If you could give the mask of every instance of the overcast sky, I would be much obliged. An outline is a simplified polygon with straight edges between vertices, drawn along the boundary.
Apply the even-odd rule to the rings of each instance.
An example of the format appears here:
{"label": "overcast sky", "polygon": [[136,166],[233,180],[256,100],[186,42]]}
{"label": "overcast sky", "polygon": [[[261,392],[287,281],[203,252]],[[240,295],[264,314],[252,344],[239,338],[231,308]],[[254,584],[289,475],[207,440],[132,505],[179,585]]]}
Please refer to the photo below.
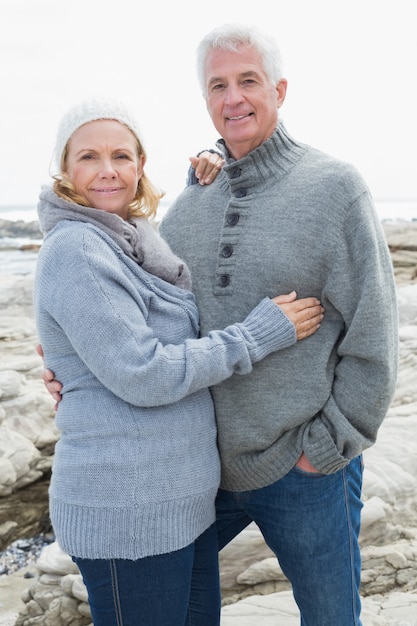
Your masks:
{"label": "overcast sky", "polygon": [[417,199],[416,145],[417,141],[417,44],[414,0],[213,0],[205,1],[173,0],[118,0],[2,0],[0,18],[0,83],[1,87],[0,122],[0,205],[36,204],[40,186],[49,180],[48,174],[56,127],[61,116],[70,105],[87,97],[108,95],[122,99],[136,110],[148,156],[147,171],[154,183],[166,190],[168,201],[180,192],[184,184],[189,155],[214,144],[217,134],[210,121],[198,86],[195,68],[195,50],[199,40],[213,27],[228,22],[243,22],[259,26],[275,37],[281,49],[289,86],[281,116],[292,136],[355,164],[365,177],[376,199]]}

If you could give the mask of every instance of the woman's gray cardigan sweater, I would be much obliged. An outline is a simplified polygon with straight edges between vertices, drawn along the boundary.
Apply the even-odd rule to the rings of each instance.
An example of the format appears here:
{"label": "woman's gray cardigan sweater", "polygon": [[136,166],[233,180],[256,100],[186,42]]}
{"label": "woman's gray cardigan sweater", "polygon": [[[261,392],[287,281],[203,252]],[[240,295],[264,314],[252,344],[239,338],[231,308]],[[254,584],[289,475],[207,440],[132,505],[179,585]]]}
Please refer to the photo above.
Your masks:
{"label": "woman's gray cardigan sweater", "polygon": [[[42,192],[39,208],[40,221],[44,231],[49,230],[40,251],[35,281],[34,302],[39,337],[45,353],[45,363],[65,386],[56,419],[60,434],[55,453],[50,491],[50,515],[59,545],[69,554],[86,558],[117,558],[134,559],[178,550],[194,541],[215,519],[214,501],[219,482],[219,465],[213,404],[208,388],[232,375],[250,373],[253,364],[275,350],[295,343],[295,327],[268,297],[242,322],[199,339],[199,319],[193,293],[150,273],[126,254],[111,233],[112,219],[118,233],[133,230],[117,217],[90,208],[92,223],[79,222],[76,216],[86,213],[85,209],[59,199],[49,188]],[[153,238],[146,229],[139,232],[148,257],[147,266],[165,275],[158,254],[167,259],[166,249],[158,234]]]}
{"label": "woman's gray cardigan sweater", "polygon": [[222,468],[222,487],[238,491],[256,489],[275,482],[292,468],[303,450],[318,471],[327,474],[337,471],[375,442],[378,429],[385,415],[395,389],[398,351],[396,293],[388,247],[367,186],[355,168],[292,138],[280,123],[272,136],[242,159],[235,161],[228,156],[223,140],[217,144],[225,152],[226,164],[212,185],[190,185],[180,196],[162,220],[160,231],[171,247],[189,265],[200,315],[202,333],[244,317],[263,294],[271,295],[296,290],[299,297],[316,296],[325,308],[325,317],[318,332],[287,350],[274,354],[255,366],[251,374],[245,379],[234,376],[212,389],[218,425],[218,437]]}

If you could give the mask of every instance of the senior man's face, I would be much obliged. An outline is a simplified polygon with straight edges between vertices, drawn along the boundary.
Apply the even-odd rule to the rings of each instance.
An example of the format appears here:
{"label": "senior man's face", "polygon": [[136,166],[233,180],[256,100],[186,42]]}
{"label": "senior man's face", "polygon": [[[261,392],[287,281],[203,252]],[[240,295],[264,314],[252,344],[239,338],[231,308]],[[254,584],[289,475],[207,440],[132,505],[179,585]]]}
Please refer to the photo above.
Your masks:
{"label": "senior man's face", "polygon": [[264,70],[258,53],[251,46],[243,46],[236,52],[221,50],[215,50],[209,53],[205,64],[206,96],[207,108],[216,129],[225,141],[231,155],[238,160],[257,147],[270,137],[276,127],[278,118],[278,110],[285,98],[287,83],[284,78],[275,86],[271,84]]}

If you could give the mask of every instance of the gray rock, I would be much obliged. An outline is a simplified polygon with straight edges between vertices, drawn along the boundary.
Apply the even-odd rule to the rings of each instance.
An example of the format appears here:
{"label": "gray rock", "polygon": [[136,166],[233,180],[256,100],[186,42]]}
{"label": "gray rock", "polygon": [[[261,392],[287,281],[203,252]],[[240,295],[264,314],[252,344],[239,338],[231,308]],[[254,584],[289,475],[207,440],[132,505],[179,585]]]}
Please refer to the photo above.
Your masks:
{"label": "gray rock", "polygon": [[[400,372],[394,399],[378,435],[377,443],[363,454],[365,462],[361,542],[363,563],[362,572],[363,626],[412,625],[411,616],[417,616],[417,532],[416,528],[417,506],[417,331],[417,224],[384,225],[393,257],[397,281],[400,318]],[[37,340],[31,306],[32,276],[10,277],[0,274],[0,347],[2,357],[0,361],[0,550],[19,537],[33,536],[49,528],[47,509],[47,491],[54,448],[58,435],[54,420],[54,405],[41,380],[42,362],[34,351]],[[298,612],[293,600],[289,584],[256,526],[252,524],[220,553],[221,579],[223,599],[222,626],[269,625],[280,623],[290,626],[299,624]],[[54,625],[92,626],[85,588],[77,569],[69,557],[61,552],[56,542],[44,548],[37,564],[37,574],[23,594],[24,607],[15,626]]]}
{"label": "gray rock", "polygon": [[19,238],[42,239],[42,234],[40,230],[38,221],[26,222],[22,220],[12,221],[0,219],[0,237],[9,238]]}

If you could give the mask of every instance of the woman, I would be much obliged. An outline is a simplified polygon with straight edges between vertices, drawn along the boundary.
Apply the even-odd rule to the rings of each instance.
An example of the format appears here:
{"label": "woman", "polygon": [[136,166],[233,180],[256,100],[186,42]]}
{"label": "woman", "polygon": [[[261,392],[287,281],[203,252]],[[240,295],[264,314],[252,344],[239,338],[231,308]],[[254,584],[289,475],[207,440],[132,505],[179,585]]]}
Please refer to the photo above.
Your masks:
{"label": "woman", "polygon": [[86,583],[94,626],[182,626],[189,623],[210,626],[219,624],[220,604],[214,502],[220,474],[213,406],[208,388],[234,374],[247,374],[258,360],[316,331],[322,318],[322,308],[314,297],[294,302],[294,295],[263,300],[244,321],[198,339],[198,315],[188,269],[172,252],[150,224],[161,196],[144,173],[146,157],[136,123],[130,113],[117,103],[94,101],[75,106],[63,117],[58,130],[55,152],[58,170],[53,187],[42,189],[39,205],[39,219],[45,238],[37,265],[34,300],[37,325],[46,365],[64,385],[56,419],[61,438],[56,447],[50,491],[50,517],[59,544],[76,562]]}

